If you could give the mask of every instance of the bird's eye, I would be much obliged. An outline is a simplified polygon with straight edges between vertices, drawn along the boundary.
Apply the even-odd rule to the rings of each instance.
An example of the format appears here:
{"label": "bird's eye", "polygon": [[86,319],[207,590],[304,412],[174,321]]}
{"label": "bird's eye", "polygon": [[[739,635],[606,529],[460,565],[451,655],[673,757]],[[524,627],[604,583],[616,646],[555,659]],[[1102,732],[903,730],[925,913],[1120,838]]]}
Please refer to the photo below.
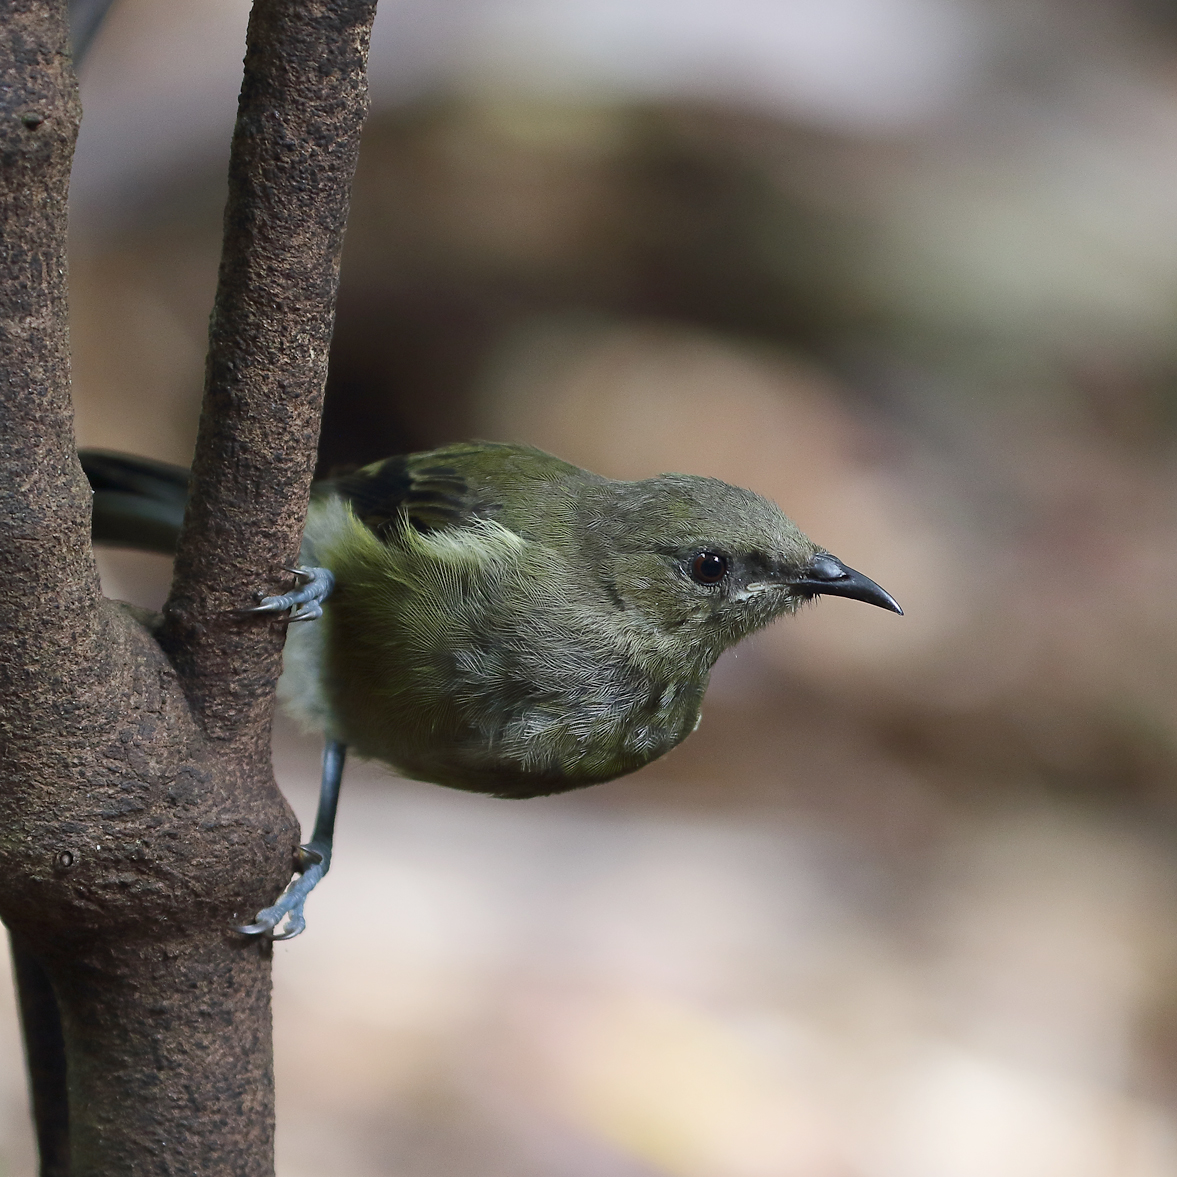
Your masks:
{"label": "bird's eye", "polygon": [[714,585],[723,580],[728,570],[728,561],[724,556],[711,552],[702,552],[693,557],[690,564],[690,574],[696,582],[705,585]]}

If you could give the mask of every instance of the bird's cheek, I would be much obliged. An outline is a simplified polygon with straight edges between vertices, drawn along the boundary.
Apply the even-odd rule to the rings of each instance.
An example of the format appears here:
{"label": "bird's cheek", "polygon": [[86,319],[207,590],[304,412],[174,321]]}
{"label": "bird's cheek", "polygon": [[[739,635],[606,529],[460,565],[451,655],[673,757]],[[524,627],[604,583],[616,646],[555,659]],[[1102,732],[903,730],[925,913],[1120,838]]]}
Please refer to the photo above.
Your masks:
{"label": "bird's cheek", "polygon": [[790,608],[788,594],[775,592],[748,593],[742,600],[729,602],[723,613],[723,622],[732,632],[731,642],[737,641],[769,624],[783,612]]}
{"label": "bird's cheek", "polygon": [[714,619],[714,612],[709,601],[692,601],[673,593],[667,592],[659,597],[657,605],[653,610],[665,629],[669,631],[680,631],[685,628],[708,624]]}
{"label": "bird's cheek", "polygon": [[683,608],[688,604],[674,583],[674,574],[662,558],[650,553],[625,553],[617,556],[612,567],[612,582],[618,596],[626,608],[634,608],[669,628],[679,625],[688,619],[689,612]]}

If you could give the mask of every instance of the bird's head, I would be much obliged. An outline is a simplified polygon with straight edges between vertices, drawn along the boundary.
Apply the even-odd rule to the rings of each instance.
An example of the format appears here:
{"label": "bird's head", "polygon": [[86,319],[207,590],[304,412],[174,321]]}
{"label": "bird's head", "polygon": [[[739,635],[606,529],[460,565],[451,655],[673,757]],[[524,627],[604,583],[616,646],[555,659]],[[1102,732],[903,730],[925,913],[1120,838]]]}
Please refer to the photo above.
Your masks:
{"label": "bird's head", "polygon": [[825,594],[849,597],[899,613],[903,612],[888,592],[811,541],[774,503],[753,492],[707,477],[668,474],[642,481],[605,483],[597,489],[583,519],[585,548],[593,554],[601,585],[618,610],[626,610],[669,642],[695,653],[707,666],[725,648],[814,597]]}

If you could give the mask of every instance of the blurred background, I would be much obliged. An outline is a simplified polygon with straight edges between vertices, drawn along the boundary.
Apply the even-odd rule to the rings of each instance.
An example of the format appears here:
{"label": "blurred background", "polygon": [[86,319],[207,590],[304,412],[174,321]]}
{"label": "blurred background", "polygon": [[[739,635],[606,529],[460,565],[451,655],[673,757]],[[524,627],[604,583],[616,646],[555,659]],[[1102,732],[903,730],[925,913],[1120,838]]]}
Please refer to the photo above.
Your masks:
{"label": "blurred background", "polygon": [[[452,793],[357,764],[348,771],[332,876],[309,904],[309,932],[275,952],[280,1177],[1157,1177],[1177,1173],[1177,482],[1177,5],[1155,0],[383,0],[372,48],[373,95],[347,243],[321,455],[322,472],[468,436],[531,442],[602,473],[627,479],[672,470],[716,475],[774,497],[812,537],[895,594],[906,617],[831,598],[746,643],[719,663],[698,734],[643,773],[575,795],[516,803]],[[85,116],[73,187],[72,314],[79,441],[187,463],[194,435],[247,10],[244,0],[118,0],[81,74]],[[12,997],[0,994],[1,1175],[34,1173]],[[307,823],[313,812],[319,748],[285,726],[274,751],[280,779]],[[103,560],[108,594],[157,605],[166,591],[167,561],[112,552]]]}

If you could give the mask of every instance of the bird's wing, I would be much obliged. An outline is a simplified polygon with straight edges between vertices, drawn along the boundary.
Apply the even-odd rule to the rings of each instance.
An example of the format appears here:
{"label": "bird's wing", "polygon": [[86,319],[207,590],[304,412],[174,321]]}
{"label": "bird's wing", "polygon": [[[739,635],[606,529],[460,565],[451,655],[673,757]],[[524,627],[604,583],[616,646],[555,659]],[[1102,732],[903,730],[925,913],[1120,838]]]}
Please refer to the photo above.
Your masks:
{"label": "bird's wing", "polygon": [[460,443],[431,451],[396,456],[316,486],[316,493],[337,494],[349,502],[360,521],[381,538],[390,539],[405,518],[419,532],[427,533],[466,525],[479,518],[496,518],[511,528],[520,526],[509,506],[516,488],[536,481],[556,484],[571,477],[587,477],[581,469],[532,447],[494,443]]}

